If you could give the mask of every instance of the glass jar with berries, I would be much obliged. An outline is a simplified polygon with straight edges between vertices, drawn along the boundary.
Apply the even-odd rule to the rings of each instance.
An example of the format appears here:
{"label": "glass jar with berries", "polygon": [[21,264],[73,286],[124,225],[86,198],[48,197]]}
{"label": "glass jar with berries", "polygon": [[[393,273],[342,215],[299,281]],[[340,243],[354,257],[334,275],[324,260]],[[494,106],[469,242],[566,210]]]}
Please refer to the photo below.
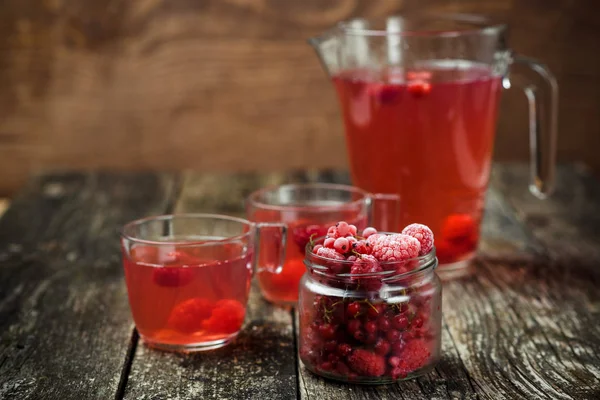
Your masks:
{"label": "glass jar with berries", "polygon": [[433,369],[439,359],[441,342],[441,283],[435,272],[437,265],[432,233],[426,226],[418,224],[409,225],[399,234],[378,232],[372,228],[366,228],[359,236],[346,231],[346,224],[341,222],[329,229],[327,236],[307,244],[305,262],[307,270],[301,282],[299,299],[300,357],[307,369],[324,377],[350,383],[384,384],[421,375]]}

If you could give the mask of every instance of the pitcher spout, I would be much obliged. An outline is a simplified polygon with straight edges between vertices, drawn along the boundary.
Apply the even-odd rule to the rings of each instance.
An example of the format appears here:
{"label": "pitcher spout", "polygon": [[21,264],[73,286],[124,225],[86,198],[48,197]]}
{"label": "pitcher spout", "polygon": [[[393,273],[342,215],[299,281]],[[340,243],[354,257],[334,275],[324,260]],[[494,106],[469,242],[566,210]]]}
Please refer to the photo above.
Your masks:
{"label": "pitcher spout", "polygon": [[336,26],[317,36],[308,39],[308,43],[313,47],[324,69],[330,76],[336,72],[339,68],[339,55],[340,33],[339,27]]}

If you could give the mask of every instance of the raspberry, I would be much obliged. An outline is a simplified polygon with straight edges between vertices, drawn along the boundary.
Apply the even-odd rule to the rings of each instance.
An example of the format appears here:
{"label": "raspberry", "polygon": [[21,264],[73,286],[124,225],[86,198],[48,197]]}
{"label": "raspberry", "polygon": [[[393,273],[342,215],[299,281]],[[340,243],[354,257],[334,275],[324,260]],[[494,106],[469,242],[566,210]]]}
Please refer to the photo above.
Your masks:
{"label": "raspberry", "polygon": [[357,260],[358,258],[354,255],[349,256],[346,260],[347,261],[353,262]]}
{"label": "raspberry", "polygon": [[350,228],[348,223],[344,221],[341,221],[337,223],[335,227],[336,227],[338,234],[342,237],[343,237],[347,236],[350,232]]}
{"label": "raspberry", "polygon": [[351,274],[364,274],[380,272],[383,270],[380,265],[377,259],[371,255],[362,254],[359,259],[356,260],[351,267]]}
{"label": "raspberry", "polygon": [[213,312],[213,304],[210,300],[203,298],[190,298],[176,305],[170,315],[167,324],[169,327],[177,331],[188,334],[198,331],[202,329],[204,320],[210,317]]}
{"label": "raspberry", "polygon": [[371,227],[368,227],[364,229],[362,233],[362,237],[363,237],[366,239],[372,235],[377,234],[377,230],[375,228]]}
{"label": "raspberry", "polygon": [[336,239],[332,238],[333,237],[329,237],[324,240],[323,245],[324,247],[332,249],[334,248],[334,244]]}
{"label": "raspberry", "polygon": [[184,286],[190,283],[193,279],[193,273],[191,268],[183,267],[158,267],[153,269],[152,276],[153,282],[162,287],[169,287],[174,288]]}
{"label": "raspberry", "polygon": [[441,230],[442,236],[445,239],[454,240],[458,239],[467,238],[473,235],[476,230],[475,221],[470,215],[466,214],[452,214],[446,218],[444,222]]}
{"label": "raspberry", "polygon": [[367,242],[371,247],[381,238],[386,237],[386,235],[377,233],[373,234],[371,234],[367,239],[366,237]]}
{"label": "raspberry", "polygon": [[317,251],[317,255],[321,257],[327,258],[335,260],[345,260],[344,256],[333,249],[324,247],[322,247]]}
{"label": "raspberry", "polygon": [[408,92],[412,94],[414,97],[418,98],[423,96],[427,94],[431,91],[432,87],[432,85],[428,82],[421,80],[415,80],[413,81],[408,83]]}
{"label": "raspberry", "polygon": [[365,240],[361,240],[352,244],[352,250],[360,254],[371,254],[372,250],[372,246]]}
{"label": "raspberry", "polygon": [[391,356],[393,357],[389,357],[388,362],[388,364],[392,367],[397,367],[400,363],[400,358],[396,356]]}
{"label": "raspberry", "polygon": [[350,244],[348,240],[344,237],[339,237],[341,238],[336,239],[334,243],[334,248],[338,253],[343,254],[348,252],[350,248]]}
{"label": "raspberry", "polygon": [[348,355],[352,352],[352,349],[350,345],[343,343],[341,344],[339,344],[337,348],[337,352],[340,356],[344,357]]}
{"label": "raspberry", "polygon": [[323,248],[323,245],[319,244],[314,246],[312,251],[313,251],[314,254],[318,254],[317,253],[320,248]]}
{"label": "raspberry", "polygon": [[372,377],[378,377],[384,375],[386,368],[386,363],[384,357],[372,352],[362,349],[356,349],[348,358],[348,363],[351,369],[360,375]]}
{"label": "raspberry", "polygon": [[203,328],[211,332],[216,333],[232,334],[237,332],[240,330],[245,318],[245,307],[239,301],[231,299],[226,299],[218,301],[210,317],[203,322]]}
{"label": "raspberry", "polygon": [[433,233],[430,228],[425,225],[413,223],[407,226],[402,230],[402,234],[407,235],[413,237],[419,241],[420,245],[420,250],[419,255],[423,255],[427,254],[432,250],[434,242],[434,237]]}
{"label": "raspberry", "polygon": [[372,255],[376,257],[380,261],[402,261],[417,257],[420,251],[420,244],[418,240],[408,235],[395,234],[393,235],[379,237],[373,245]]}
{"label": "raspberry", "polygon": [[430,352],[425,341],[418,339],[407,342],[398,356],[401,360],[399,366],[405,373],[409,373],[423,367],[427,362],[430,356]]}

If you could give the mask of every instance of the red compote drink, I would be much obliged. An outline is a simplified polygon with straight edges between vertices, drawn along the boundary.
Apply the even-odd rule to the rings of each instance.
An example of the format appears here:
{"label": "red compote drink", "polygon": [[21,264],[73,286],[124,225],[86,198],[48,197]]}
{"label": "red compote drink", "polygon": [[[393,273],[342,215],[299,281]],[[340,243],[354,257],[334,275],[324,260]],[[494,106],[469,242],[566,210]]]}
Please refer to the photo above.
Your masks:
{"label": "red compote drink", "polygon": [[406,227],[401,234],[379,234],[372,228],[366,228],[359,236],[346,230],[348,224],[340,222],[329,230],[327,237],[318,239],[317,244],[307,246],[306,259],[308,271],[302,279],[299,303],[300,327],[300,357],[304,365],[313,372],[328,378],[352,383],[381,384],[414,377],[430,371],[439,360],[441,341],[441,284],[434,271],[437,263],[433,246],[433,233],[425,225],[413,224]]}
{"label": "red compote drink", "polygon": [[159,342],[161,348],[167,345],[222,344],[237,335],[244,321],[246,304],[250,285],[252,252],[240,256],[242,243],[230,243],[221,247],[218,254],[204,254],[202,247],[184,247],[137,245],[132,248],[128,257],[123,258],[131,310],[139,333],[149,346]]}
{"label": "red compote drink", "polygon": [[421,63],[421,68],[410,70],[389,69],[382,72],[366,70],[346,70],[333,77],[341,105],[345,127],[353,184],[371,192],[398,193],[402,200],[400,227],[417,220],[430,226],[437,238],[437,255],[441,264],[449,264],[472,258],[477,245],[485,191],[489,177],[497,110],[501,86],[501,77],[493,73],[491,67],[463,61]]}

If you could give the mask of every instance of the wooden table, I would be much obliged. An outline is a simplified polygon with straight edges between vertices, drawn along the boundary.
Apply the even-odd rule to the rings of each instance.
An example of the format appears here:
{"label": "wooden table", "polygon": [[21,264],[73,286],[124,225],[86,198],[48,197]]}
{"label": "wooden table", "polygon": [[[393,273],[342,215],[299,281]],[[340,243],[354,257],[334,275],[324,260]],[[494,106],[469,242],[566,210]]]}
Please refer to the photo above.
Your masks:
{"label": "wooden table", "polygon": [[202,211],[242,214],[242,199],[257,187],[291,181],[348,181],[347,174],[332,172],[232,175],[133,173],[71,173],[43,175],[33,178],[0,220],[0,399],[9,399],[345,399],[393,399],[500,398],[585,399],[600,398],[600,185],[581,165],[560,167],[557,195],[542,203],[526,192],[528,172],[524,165],[495,165],[488,195],[481,249],[474,276],[444,283],[443,328],[443,356],[435,371],[421,378],[389,386],[363,387],[333,383],[310,374],[297,361],[295,311],[276,308],[262,300],[253,287],[246,326],[235,343],[223,349],[195,355],[179,355],[149,350],[139,341],[130,316],[121,265],[117,229],[127,221],[148,215],[173,212]]}

